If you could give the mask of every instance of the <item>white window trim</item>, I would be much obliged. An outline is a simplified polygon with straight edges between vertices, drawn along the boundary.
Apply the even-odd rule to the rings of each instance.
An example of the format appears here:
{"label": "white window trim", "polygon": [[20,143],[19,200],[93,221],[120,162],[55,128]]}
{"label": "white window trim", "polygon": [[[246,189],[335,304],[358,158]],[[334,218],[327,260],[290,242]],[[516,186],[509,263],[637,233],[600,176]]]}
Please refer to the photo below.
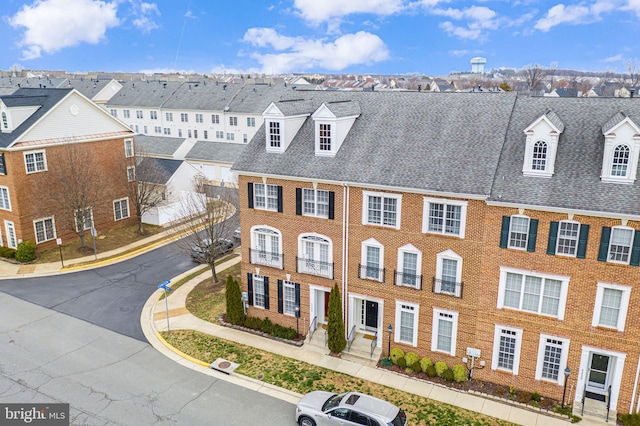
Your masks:
{"label": "white window trim", "polygon": [[[561,256],[576,258],[577,257],[578,247],[580,240],[581,223],[574,220],[562,220],[558,222],[558,228],[556,236],[556,241],[555,254]],[[572,254],[560,253],[558,249],[559,249],[561,227],[563,223],[578,224],[578,234],[576,237],[576,243],[575,252]]]}
{"label": "white window trim", "polygon": [[[252,254],[252,259],[250,259],[250,262],[258,265],[270,266],[282,269],[283,263],[282,233],[279,229],[266,225],[257,225],[252,227],[250,231],[251,245],[251,250],[257,252],[258,250],[256,234],[261,229],[266,229],[272,231],[277,235],[278,239],[278,253],[276,253],[279,257],[279,262],[275,263],[269,262],[256,262]],[[271,253],[271,243],[269,243],[269,253]]]}
{"label": "white window trim", "polygon": [[[0,207],[0,209],[8,211],[12,211],[11,206],[11,200],[9,188],[6,186],[0,186],[0,192],[5,191],[6,191],[7,199],[8,206],[4,207]],[[0,194],[0,197],[2,197],[2,194]]]}
{"label": "white window trim", "polygon": [[[404,274],[404,255],[408,253],[417,255],[416,266],[416,278],[422,276],[422,252],[417,248],[411,244],[408,244],[403,246],[398,249],[398,260],[397,271]],[[408,287],[417,288],[421,287],[421,283],[417,282],[415,286],[406,285],[401,282],[397,282],[396,285]]]}
{"label": "white window trim", "polygon": [[[555,383],[562,386],[565,380],[564,371],[567,366],[569,349],[570,339],[544,334],[540,334],[538,353],[535,374],[535,380],[539,380],[552,383]],[[546,342],[547,339],[557,340],[562,342],[562,353],[560,359],[559,371],[557,380],[555,381],[547,378],[543,378],[542,375]]]}
{"label": "white window trim", "polygon": [[[14,221],[4,220],[6,237],[7,241],[7,247],[17,249],[18,240],[16,233]],[[0,246],[2,243],[0,235]],[[14,237],[12,242],[11,234]]]}
{"label": "white window trim", "polygon": [[[523,175],[538,177],[549,178],[554,174],[556,154],[558,145],[559,138],[562,132],[562,128],[556,127],[545,114],[537,119],[529,126],[524,131],[526,136],[523,169]],[[544,141],[547,145],[546,165],[545,170],[533,170],[533,158],[534,144],[539,141]]]}
{"label": "white window trim", "polygon": [[[133,144],[133,139],[124,139],[125,157],[129,158],[135,156]],[[136,132],[137,130],[137,125],[136,127]]]}
{"label": "white window trim", "polygon": [[[132,182],[136,180],[136,167],[134,166],[128,166],[127,169],[127,174],[128,182]],[[133,176],[133,179],[130,177]]]}
{"label": "white window trim", "polygon": [[[90,214],[90,220],[93,228],[94,222],[93,209],[92,207],[88,207],[83,210],[88,210]],[[78,225],[77,217],[75,213],[78,213],[78,208],[74,213],[74,220],[75,228],[77,232],[80,232]],[[83,223],[83,231],[91,229],[91,227],[87,228],[85,223]]]}
{"label": "white window trim", "polygon": [[[302,188],[301,198],[302,208],[302,215],[312,217],[325,218],[325,219],[329,217],[329,190],[313,188]],[[322,191],[327,193],[327,215],[318,215],[318,191]],[[305,202],[305,196],[304,198],[305,191],[314,191],[314,198],[313,202],[314,206],[314,214],[310,214],[305,212],[304,206]]]}
{"label": "white window trim", "polygon": [[[513,374],[514,375],[518,375],[523,336],[523,329],[495,324],[494,337],[492,360],[492,370],[496,370],[505,371]],[[500,347],[500,338],[502,329],[515,332],[516,343],[514,353],[513,370],[508,370],[498,366],[498,359]]]}
{"label": "white window trim", "polygon": [[[360,264],[366,266],[367,264],[367,252],[366,248],[370,246],[372,247],[376,247],[380,248],[379,265],[379,269],[384,269],[384,246],[374,238],[369,238],[371,239],[366,240],[361,243],[361,260]],[[383,276],[376,280],[372,278],[362,277],[360,279],[367,279],[382,282],[383,278],[384,278],[384,274],[380,274]]]}
{"label": "white window trim", "polygon": [[[253,208],[259,210],[273,211],[278,212],[277,189],[277,185],[260,182],[254,182],[253,187]],[[256,201],[256,186],[261,184],[264,188],[264,197],[265,203],[264,207],[258,205]],[[276,187],[276,208],[269,208],[268,187]]]}
{"label": "white window trim", "polygon": [[[113,201],[113,213],[114,221],[117,221],[126,219],[130,217],[131,217],[131,213],[129,204],[129,200],[128,196],[123,198],[117,199]],[[123,203],[121,202],[125,201],[127,206],[127,216],[123,216],[120,218],[116,218],[116,214],[115,205],[117,203]]]}
{"label": "white window trim", "polygon": [[[500,276],[497,309],[507,309],[525,313],[526,314],[538,315],[547,317],[556,318],[559,320],[564,320],[570,277],[546,273],[535,272],[528,270],[505,267],[500,266]],[[561,281],[561,290],[557,316],[541,313],[528,311],[504,306],[504,300],[506,288],[506,281],[507,273],[511,273],[525,275],[533,276],[545,279],[551,279]]]}
{"label": "white window trim", "polygon": [[[465,238],[467,209],[468,203],[469,202],[461,200],[454,200],[441,198],[423,197],[423,210],[422,233],[426,233],[456,237],[463,239]],[[444,220],[446,221],[446,209],[447,205],[459,206],[461,207],[460,230],[460,234],[451,234],[445,232],[446,226],[444,223],[442,232],[429,231],[429,207],[431,203],[440,204],[444,204],[445,212],[445,216]]]}
{"label": "white window trim", "polygon": [[[382,192],[362,191],[363,198],[362,221],[363,225],[381,226],[387,228],[400,229],[401,224],[402,198],[402,194],[386,193]],[[368,207],[369,197],[381,197],[381,222],[384,222],[384,213],[383,209],[384,203],[384,198],[397,199],[396,208],[396,223],[394,226],[390,225],[386,225],[382,223],[378,224],[368,222]]]}
{"label": "white window trim", "polygon": [[[623,332],[625,327],[631,291],[632,287],[630,286],[612,283],[598,282],[597,286],[596,297],[593,310],[592,325],[594,327],[599,327],[611,329],[615,329],[620,332]],[[610,289],[622,291],[622,296],[620,304],[620,308],[617,327],[613,327],[599,324],[600,316],[604,293],[604,289]]]}
{"label": "white window trim", "polygon": [[462,286],[457,286],[458,283],[462,284],[462,267],[463,259],[458,254],[451,250],[447,250],[437,254],[436,257],[437,262],[436,267],[436,280],[442,280],[443,266],[443,259],[457,260],[456,279],[456,284],[455,293],[451,293],[442,291],[437,291],[437,293],[448,294],[452,294],[457,297],[461,297]]}
{"label": "white window trim", "polygon": [[[510,215],[509,228],[507,243],[507,248],[512,249],[526,251],[529,243],[529,235],[531,223],[531,217],[524,215],[517,214],[515,215]],[[511,245],[511,237],[513,222],[514,217],[520,218],[524,218],[528,219],[528,225],[526,233],[526,238],[525,242],[524,247],[516,247]]]}
{"label": "white window trim", "polygon": [[[266,305],[266,296],[264,290],[264,275],[254,274],[253,275],[253,307],[264,310]],[[263,306],[256,304],[256,294],[257,296],[256,287],[256,277],[260,277],[261,278],[263,287],[262,288],[262,292],[264,303],[263,301]]]}
{"label": "white window trim", "polygon": [[[419,311],[420,305],[404,301],[396,300],[395,319],[394,342],[404,344],[408,344],[414,347],[417,347],[418,327]],[[400,315],[402,308],[402,304],[413,308],[414,317],[413,318],[413,330],[412,342],[406,342],[400,340]]]}
{"label": "white window trim", "polygon": [[[289,316],[295,317],[295,293],[296,283],[293,281],[287,280],[283,280],[282,291],[282,296],[283,300],[282,305],[283,314]],[[292,288],[294,292],[294,301],[293,299],[294,307],[294,312],[287,312],[286,307],[286,289],[287,287]]]}
{"label": "white window trim", "polygon": [[[625,265],[629,265],[631,259],[634,242],[635,236],[635,229],[627,226],[611,226],[611,232],[608,246],[607,251],[607,262],[612,263]],[[628,257],[627,261],[610,260],[611,247],[613,242],[613,234],[616,229],[619,230],[631,230],[631,241],[630,241]]]}
{"label": "white window trim", "polygon": [[[455,356],[456,352],[457,332],[458,326],[459,312],[447,310],[434,307],[433,310],[432,335],[431,342],[431,351],[436,352],[445,353],[450,355]],[[438,325],[440,320],[440,316],[441,312],[443,314],[452,315],[451,321],[453,322],[452,329],[452,335],[451,350],[447,352],[448,351],[443,351],[437,348],[438,330]]]}
{"label": "white window trim", "polygon": [[[328,236],[316,233],[304,233],[299,235],[298,240],[298,259],[307,259],[305,251],[305,247],[304,242],[306,241],[305,237],[315,237],[320,238],[326,240],[326,244],[328,245],[327,256],[328,256],[327,263],[332,264],[333,262],[333,245],[332,240]],[[306,268],[300,268],[300,272],[326,277],[328,275],[321,274],[317,274],[307,270]],[[321,242],[317,241],[312,241],[318,245],[322,244]],[[333,271],[328,271],[328,274],[331,275]],[[315,261],[320,261],[317,259],[312,259]],[[304,264],[304,261],[301,262]]]}
{"label": "white window trim", "polygon": [[[45,243],[43,242],[50,241],[56,239],[57,235],[56,227],[55,223],[55,219],[52,215],[48,217],[44,217],[33,220],[34,236],[36,240],[36,244]],[[44,240],[40,241],[37,240],[37,234],[36,223],[39,222],[48,220],[49,219],[50,219],[52,223],[53,237],[51,238],[46,238],[46,234]]]}
{"label": "white window trim", "polygon": [[[25,164],[25,168],[26,174],[31,174],[43,172],[48,170],[48,166],[46,154],[45,150],[34,150],[30,151],[25,151],[23,154]],[[42,153],[43,155],[44,168],[41,170],[35,169],[37,170],[31,171],[33,172],[28,171],[27,164],[27,159],[26,161],[27,155],[33,154],[35,160],[35,154],[37,154],[38,153]],[[34,165],[36,164],[34,161]]]}
{"label": "white window trim", "polygon": [[[636,179],[638,162],[638,158],[640,151],[640,136],[630,134],[626,135],[618,135],[613,131],[609,134],[605,134],[605,140],[603,160],[601,175],[601,179],[603,182],[623,184],[632,184]],[[629,149],[629,157],[626,176],[615,176],[611,174],[615,149],[621,145],[626,145]],[[630,122],[628,117],[622,125],[617,126],[617,130],[621,133],[628,133],[628,130]]]}

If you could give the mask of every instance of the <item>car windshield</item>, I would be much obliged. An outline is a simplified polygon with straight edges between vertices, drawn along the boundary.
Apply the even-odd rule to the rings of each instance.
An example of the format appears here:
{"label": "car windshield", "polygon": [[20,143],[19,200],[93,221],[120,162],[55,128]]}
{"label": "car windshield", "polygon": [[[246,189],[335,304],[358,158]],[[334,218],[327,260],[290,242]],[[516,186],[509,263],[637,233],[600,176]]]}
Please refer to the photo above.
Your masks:
{"label": "car windshield", "polygon": [[324,412],[333,408],[337,407],[342,399],[346,394],[342,393],[344,394],[337,394],[333,395],[327,399],[322,408],[323,413]]}
{"label": "car windshield", "polygon": [[405,426],[406,424],[406,420],[407,420],[405,412],[401,409],[399,409],[397,416],[387,425],[392,426]]}

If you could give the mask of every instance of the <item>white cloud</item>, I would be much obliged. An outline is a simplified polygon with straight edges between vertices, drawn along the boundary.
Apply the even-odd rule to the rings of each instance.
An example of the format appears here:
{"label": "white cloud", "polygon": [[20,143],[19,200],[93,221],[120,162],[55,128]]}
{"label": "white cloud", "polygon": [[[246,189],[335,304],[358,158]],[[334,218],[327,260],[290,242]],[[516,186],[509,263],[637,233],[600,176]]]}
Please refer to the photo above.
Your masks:
{"label": "white cloud", "polygon": [[31,5],[25,5],[13,16],[8,19],[9,24],[16,29],[25,28],[24,34],[19,45],[24,48],[22,60],[32,59],[40,57],[43,52],[49,54],[54,53],[64,48],[74,46],[84,42],[94,44],[100,42],[104,37],[107,29],[117,26],[120,22],[116,15],[117,7],[116,2],[110,2],[90,0],[38,0]]}
{"label": "white cloud", "polygon": [[363,13],[385,16],[400,12],[404,7],[403,0],[325,0],[321,1],[315,0],[295,0],[294,5],[301,17],[305,20],[315,25],[341,18],[350,14]]}
{"label": "white cloud", "polygon": [[266,28],[253,28],[246,31],[243,41],[261,49],[272,49],[277,52],[271,53],[254,52],[250,55],[261,64],[262,72],[275,74],[312,69],[322,69],[338,71],[353,65],[373,63],[383,61],[389,58],[389,52],[383,41],[376,35],[362,31],[352,34],[343,35],[332,41],[306,39],[299,37],[289,37],[278,34],[275,30]]}
{"label": "white cloud", "polygon": [[499,25],[499,20],[495,11],[483,6],[473,6],[466,9],[456,9],[452,8],[444,9],[434,9],[429,12],[435,15],[442,16],[456,20],[463,20],[467,21],[466,26],[455,25],[452,21],[447,21],[440,23],[440,27],[446,32],[458,38],[480,40],[485,39],[488,31],[497,29]]}
{"label": "white cloud", "polygon": [[640,0],[628,0],[627,4],[623,7],[623,10],[628,10],[633,12],[638,16],[636,17],[640,18]]}
{"label": "white cloud", "polygon": [[153,17],[160,16],[160,12],[156,4],[154,3],[130,1],[134,17],[132,21],[134,26],[144,33],[148,33],[155,29],[159,28],[159,26]]}
{"label": "white cloud", "polygon": [[611,56],[603,59],[602,62],[608,62],[606,63],[615,62],[619,62],[623,61],[624,57],[622,54],[618,54],[618,55]]}
{"label": "white cloud", "polygon": [[[593,23],[601,20],[601,14],[615,11],[620,9],[620,4],[614,0],[598,0],[590,5],[569,5],[559,4],[554,6],[548,10],[546,16],[536,22],[535,28],[541,31],[546,32],[555,26],[563,24],[578,25]],[[638,2],[638,12],[640,12],[640,0],[629,0],[628,7],[633,9],[632,2]]]}

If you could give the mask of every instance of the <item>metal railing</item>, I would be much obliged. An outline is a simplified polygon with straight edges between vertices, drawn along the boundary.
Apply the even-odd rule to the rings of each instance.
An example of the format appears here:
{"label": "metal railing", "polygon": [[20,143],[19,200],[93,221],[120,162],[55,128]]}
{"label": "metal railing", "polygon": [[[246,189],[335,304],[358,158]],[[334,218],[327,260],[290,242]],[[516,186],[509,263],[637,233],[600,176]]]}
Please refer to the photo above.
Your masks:
{"label": "metal railing", "polygon": [[364,279],[368,279],[375,280],[381,282],[385,282],[385,268],[378,268],[360,264],[359,267],[359,273],[358,277]]}
{"label": "metal railing", "polygon": [[413,287],[419,290],[423,289],[422,288],[422,275],[418,275],[414,274],[406,273],[402,271],[394,271],[394,285],[408,286]]}
{"label": "metal railing", "polygon": [[582,401],[581,416],[585,415],[584,414],[584,411],[586,395],[587,380],[585,380],[584,388],[583,390]]}
{"label": "metal railing", "polygon": [[371,343],[371,347],[370,358],[372,358],[377,342],[377,337],[378,331],[377,329],[374,333],[374,337]]}
{"label": "metal railing", "polygon": [[316,331],[317,327],[317,316],[315,316],[312,320],[310,324],[309,331],[309,341],[311,341],[314,333]]}
{"label": "metal railing", "polygon": [[463,293],[463,283],[447,280],[438,279],[434,277],[432,284],[432,293],[446,294],[461,298]]}
{"label": "metal railing", "polygon": [[325,277],[330,279],[334,279],[334,263],[315,260],[306,258],[296,257],[297,268],[297,272],[302,273]]}
{"label": "metal railing", "polygon": [[610,410],[611,398],[611,386],[609,386],[607,391],[606,400],[606,407],[607,411],[606,416],[606,422],[608,422]]}
{"label": "metal railing", "polygon": [[249,248],[249,253],[250,263],[274,267],[279,269],[283,269],[283,253],[269,252],[262,250]]}
{"label": "metal railing", "polygon": [[347,342],[347,352],[349,352],[352,344],[355,339],[355,334],[356,327],[357,326],[353,325],[348,335]]}

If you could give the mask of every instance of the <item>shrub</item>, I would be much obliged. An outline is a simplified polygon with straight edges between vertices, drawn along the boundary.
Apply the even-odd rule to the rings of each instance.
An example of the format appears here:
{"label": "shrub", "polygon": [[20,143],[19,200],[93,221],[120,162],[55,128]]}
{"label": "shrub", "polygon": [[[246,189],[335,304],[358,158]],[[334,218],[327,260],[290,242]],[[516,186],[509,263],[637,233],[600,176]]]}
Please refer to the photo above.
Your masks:
{"label": "shrub", "polygon": [[418,355],[413,352],[407,352],[405,355],[405,359],[408,366],[413,366],[414,363],[419,361],[420,357],[419,359]]}
{"label": "shrub", "polygon": [[407,365],[406,360],[404,356],[402,356],[397,359],[397,364],[400,368],[405,369]]}
{"label": "shrub", "polygon": [[515,396],[517,389],[515,386],[511,385],[509,385],[509,393],[511,397]]}
{"label": "shrub", "polygon": [[451,369],[447,369],[443,372],[442,377],[447,381],[453,381],[454,379],[454,374],[452,370]]}
{"label": "shrub", "polygon": [[246,317],[244,322],[244,326],[255,330],[260,330],[261,328],[262,321],[260,318],[254,317]]}
{"label": "shrub", "polygon": [[627,426],[640,426],[640,414],[636,413],[634,414],[622,414],[618,415],[618,420],[622,425]]}
{"label": "shrub", "polygon": [[11,248],[2,246],[1,248],[0,246],[0,257],[7,258],[12,259],[10,258],[15,258],[16,254],[16,250]]}
{"label": "shrub", "polygon": [[525,404],[527,404],[532,400],[532,396],[530,392],[524,391],[520,390],[516,392],[516,397],[518,402]]}
{"label": "shrub", "polygon": [[500,396],[504,396],[507,392],[507,390],[504,386],[500,386],[496,388],[496,394]]}
{"label": "shrub", "polygon": [[439,361],[435,363],[435,368],[436,372],[439,377],[442,377],[443,373],[448,369],[448,367],[445,362],[441,361]]}
{"label": "shrub", "polygon": [[226,284],[226,320],[232,324],[243,324],[245,321],[245,315],[239,282],[230,275],[228,274]]}
{"label": "shrub", "polygon": [[536,402],[540,402],[541,398],[541,395],[536,391],[534,391],[531,396],[531,399]]}
{"label": "shrub", "polygon": [[423,358],[420,360],[420,364],[422,368],[422,371],[426,373],[428,367],[433,365],[433,363],[431,359],[429,358]]}
{"label": "shrub", "polygon": [[398,348],[392,348],[390,352],[390,358],[393,363],[397,365],[398,364],[397,360],[401,357],[404,357],[404,352],[402,349]]}
{"label": "shrub", "polygon": [[342,308],[342,301],[337,283],[335,283],[331,291],[329,298],[328,321],[328,327],[327,331],[328,335],[328,348],[333,353],[341,353],[346,347],[345,329]]}
{"label": "shrub", "polygon": [[24,241],[19,243],[15,256],[16,260],[20,262],[30,262],[36,259],[36,247],[34,243],[30,241]]}
{"label": "shrub", "polygon": [[422,372],[422,368],[419,361],[417,361],[412,364],[412,368],[415,373],[419,373]]}
{"label": "shrub", "polygon": [[431,366],[428,366],[425,372],[430,377],[435,377],[437,374],[436,370],[434,365],[429,365]]}
{"label": "shrub", "polygon": [[296,334],[297,334],[295,329],[289,327],[285,327],[278,324],[274,324],[272,328],[271,336],[292,340],[296,338]]}
{"label": "shrub", "polygon": [[265,318],[262,322],[260,326],[260,329],[264,332],[270,334],[272,333],[273,328],[273,324],[270,320],[269,318]]}
{"label": "shrub", "polygon": [[467,374],[465,366],[462,364],[457,364],[452,367],[453,377],[454,381],[458,383],[459,383],[463,382],[467,380]]}

